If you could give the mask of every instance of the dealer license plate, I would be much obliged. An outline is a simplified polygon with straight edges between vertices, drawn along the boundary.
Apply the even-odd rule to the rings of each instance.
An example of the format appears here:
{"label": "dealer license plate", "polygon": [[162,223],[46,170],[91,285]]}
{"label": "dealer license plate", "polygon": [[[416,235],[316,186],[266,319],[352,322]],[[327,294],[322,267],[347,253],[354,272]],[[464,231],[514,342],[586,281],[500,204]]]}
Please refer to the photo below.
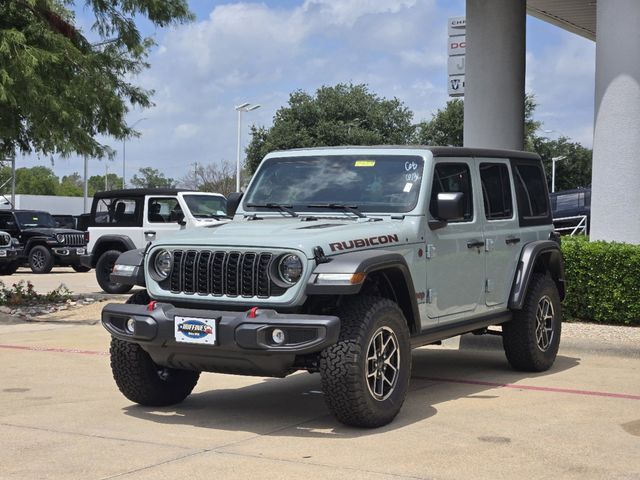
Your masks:
{"label": "dealer license plate", "polygon": [[216,344],[216,319],[187,317],[176,316],[174,320],[175,328],[175,338],[177,342],[212,345]]}

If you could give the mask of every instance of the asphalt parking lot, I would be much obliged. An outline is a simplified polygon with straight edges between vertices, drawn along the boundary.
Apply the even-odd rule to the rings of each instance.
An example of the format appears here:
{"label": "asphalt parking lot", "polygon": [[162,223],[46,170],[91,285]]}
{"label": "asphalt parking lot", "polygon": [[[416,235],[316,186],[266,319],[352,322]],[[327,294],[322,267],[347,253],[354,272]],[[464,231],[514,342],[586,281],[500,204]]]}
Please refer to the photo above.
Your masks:
{"label": "asphalt parking lot", "polygon": [[636,356],[596,354],[562,349],[554,368],[543,374],[522,374],[509,369],[501,351],[454,350],[435,346],[414,351],[411,391],[399,416],[390,426],[375,430],[360,430],[341,426],[330,416],[324,404],[318,375],[299,373],[284,379],[272,379],[204,374],[192,395],[179,407],[149,408],[133,405],[118,393],[111,376],[107,354],[109,337],[100,325],[10,323],[0,323],[0,479],[27,479],[309,478],[525,478],[640,479],[640,359]]}

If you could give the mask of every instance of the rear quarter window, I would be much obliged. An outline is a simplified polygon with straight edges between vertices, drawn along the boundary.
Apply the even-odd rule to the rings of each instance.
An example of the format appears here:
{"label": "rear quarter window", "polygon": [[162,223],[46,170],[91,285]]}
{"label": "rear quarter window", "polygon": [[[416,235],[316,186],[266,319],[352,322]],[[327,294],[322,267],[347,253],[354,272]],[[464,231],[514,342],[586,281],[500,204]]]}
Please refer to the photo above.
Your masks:
{"label": "rear quarter window", "polygon": [[92,226],[142,226],[142,206],[143,198],[113,197],[115,198],[104,198],[96,199],[92,207],[91,222]]}
{"label": "rear quarter window", "polygon": [[552,223],[548,192],[544,172],[539,161],[532,160],[512,159],[511,163],[514,179],[518,208],[519,222],[520,226],[548,225]]}

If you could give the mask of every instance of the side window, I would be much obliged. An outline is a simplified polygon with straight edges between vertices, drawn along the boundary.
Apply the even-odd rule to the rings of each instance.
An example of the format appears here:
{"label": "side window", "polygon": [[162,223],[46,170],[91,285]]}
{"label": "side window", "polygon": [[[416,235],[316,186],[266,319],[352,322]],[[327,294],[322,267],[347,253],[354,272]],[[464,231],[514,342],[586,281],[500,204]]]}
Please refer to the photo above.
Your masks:
{"label": "side window", "polygon": [[438,218],[437,211],[437,197],[438,193],[451,193],[460,192],[464,194],[465,206],[465,211],[464,216],[456,221],[459,222],[467,222],[473,220],[473,200],[470,171],[468,165],[461,163],[437,163],[435,166],[429,211],[434,218]]}
{"label": "side window", "polygon": [[507,165],[500,163],[480,163],[480,174],[485,215],[487,220],[509,219],[513,217],[512,195],[509,176],[509,171]]}
{"label": "side window", "polygon": [[141,209],[141,199],[131,198],[124,198],[118,197],[116,198],[104,198],[99,200],[95,206],[95,211],[92,212],[93,222],[96,226],[138,226]]}
{"label": "side window", "polygon": [[151,198],[148,200],[147,219],[150,223],[169,223],[173,212],[180,208],[176,198]]}
{"label": "side window", "polygon": [[548,195],[543,171],[539,162],[522,160],[512,160],[512,167],[520,220],[520,225],[524,226],[543,225],[551,222]]}

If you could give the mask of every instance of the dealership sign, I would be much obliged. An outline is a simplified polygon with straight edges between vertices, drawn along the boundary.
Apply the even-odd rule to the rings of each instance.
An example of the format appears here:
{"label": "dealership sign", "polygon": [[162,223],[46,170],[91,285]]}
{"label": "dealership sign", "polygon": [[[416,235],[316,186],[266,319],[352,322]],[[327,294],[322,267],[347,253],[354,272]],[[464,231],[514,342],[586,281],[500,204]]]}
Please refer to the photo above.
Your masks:
{"label": "dealership sign", "polygon": [[466,42],[466,22],[465,17],[453,17],[448,20],[448,95],[454,97],[464,96],[465,78],[465,64]]}

